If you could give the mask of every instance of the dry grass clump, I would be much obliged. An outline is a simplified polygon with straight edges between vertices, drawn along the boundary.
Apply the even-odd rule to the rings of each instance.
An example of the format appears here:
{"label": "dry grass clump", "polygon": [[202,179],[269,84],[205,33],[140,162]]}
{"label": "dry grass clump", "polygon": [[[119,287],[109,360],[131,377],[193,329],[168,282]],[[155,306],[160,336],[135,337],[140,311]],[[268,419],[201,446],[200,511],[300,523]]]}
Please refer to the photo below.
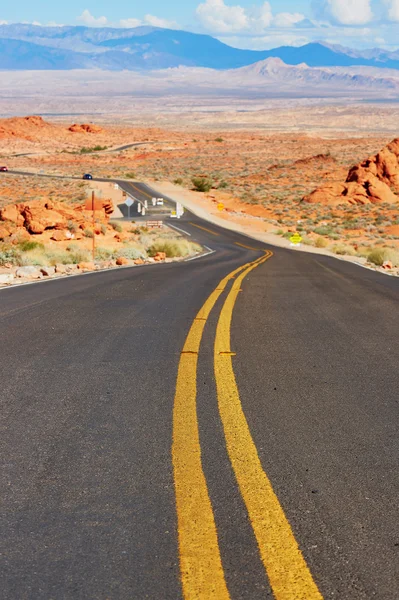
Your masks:
{"label": "dry grass clump", "polygon": [[386,262],[391,262],[394,267],[399,267],[399,251],[395,250],[391,248],[382,248],[378,247],[373,249],[367,254],[367,259],[369,262],[378,266],[382,266]]}
{"label": "dry grass clump", "polygon": [[185,239],[176,239],[174,240],[159,240],[150,246],[147,251],[149,256],[155,256],[159,252],[164,252],[168,258],[184,257],[196,254],[201,252],[201,247],[197,244]]}

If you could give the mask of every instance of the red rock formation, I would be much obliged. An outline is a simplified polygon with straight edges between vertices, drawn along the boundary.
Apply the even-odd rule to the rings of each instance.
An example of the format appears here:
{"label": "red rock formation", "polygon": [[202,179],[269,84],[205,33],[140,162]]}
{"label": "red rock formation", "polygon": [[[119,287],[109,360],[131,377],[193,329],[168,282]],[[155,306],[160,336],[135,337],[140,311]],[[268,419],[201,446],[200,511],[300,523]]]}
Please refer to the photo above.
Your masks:
{"label": "red rock formation", "polygon": [[398,201],[399,197],[392,190],[399,192],[399,138],[394,140],[380,152],[350,169],[345,184],[332,184],[320,187],[309,195],[304,197],[303,201],[307,203],[338,204],[374,204],[387,203],[392,204]]}
{"label": "red rock formation", "polygon": [[[60,241],[68,238],[68,228],[72,223],[77,231],[78,227],[83,230],[92,226],[92,212],[87,210],[85,205],[69,205],[60,202],[45,200],[37,200],[32,202],[9,205],[0,210],[0,234],[3,240],[12,235],[15,228],[20,228],[29,239],[29,233],[37,235],[49,229],[59,231],[60,235],[53,234],[52,239]],[[106,199],[96,206],[95,219],[101,223],[107,224],[114,209],[112,201]]]}
{"label": "red rock formation", "polygon": [[74,124],[68,128],[68,131],[75,133],[100,133],[104,130],[102,128],[96,125],[92,124]]}

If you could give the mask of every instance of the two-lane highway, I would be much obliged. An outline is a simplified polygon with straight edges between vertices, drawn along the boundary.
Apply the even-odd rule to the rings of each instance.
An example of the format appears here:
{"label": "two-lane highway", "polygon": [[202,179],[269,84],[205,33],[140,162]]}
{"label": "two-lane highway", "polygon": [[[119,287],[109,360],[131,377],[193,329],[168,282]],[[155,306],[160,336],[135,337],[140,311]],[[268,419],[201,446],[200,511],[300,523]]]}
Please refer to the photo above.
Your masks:
{"label": "two-lane highway", "polygon": [[[0,585],[4,599],[174,599],[183,598],[309,600],[323,598],[346,600],[393,599],[399,595],[398,468],[398,333],[398,280],[326,257],[271,248],[187,214],[176,225],[216,252],[195,261],[106,272],[0,291],[1,499]],[[154,191],[139,185],[139,189],[151,195]]]}

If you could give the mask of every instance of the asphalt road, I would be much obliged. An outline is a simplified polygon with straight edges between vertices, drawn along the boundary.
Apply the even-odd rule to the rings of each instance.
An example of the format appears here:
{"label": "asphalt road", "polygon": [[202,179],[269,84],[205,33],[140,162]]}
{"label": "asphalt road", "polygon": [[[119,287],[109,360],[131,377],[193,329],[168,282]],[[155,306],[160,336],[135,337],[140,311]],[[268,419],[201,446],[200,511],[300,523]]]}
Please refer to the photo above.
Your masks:
{"label": "asphalt road", "polygon": [[[222,598],[243,599],[312,600],[320,597],[343,600],[392,600],[399,597],[398,440],[399,427],[398,318],[399,280],[327,257],[272,248],[187,215],[176,225],[216,252],[196,261],[118,270],[0,290],[1,476],[0,597],[9,600]],[[246,265],[231,278],[220,283],[228,274]],[[152,189],[139,186],[140,193],[152,194]]]}

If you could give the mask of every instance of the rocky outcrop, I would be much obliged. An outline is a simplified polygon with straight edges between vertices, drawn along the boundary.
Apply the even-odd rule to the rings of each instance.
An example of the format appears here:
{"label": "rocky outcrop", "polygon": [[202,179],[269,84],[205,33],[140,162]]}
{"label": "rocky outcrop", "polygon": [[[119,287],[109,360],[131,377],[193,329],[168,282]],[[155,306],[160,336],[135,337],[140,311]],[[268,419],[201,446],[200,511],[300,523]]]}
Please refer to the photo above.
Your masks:
{"label": "rocky outcrop", "polygon": [[72,124],[68,129],[68,131],[75,133],[90,133],[94,134],[103,132],[102,128],[96,125],[92,124]]}
{"label": "rocky outcrop", "polygon": [[[8,205],[0,210],[0,239],[7,239],[18,234],[18,241],[23,236],[29,239],[29,234],[39,235],[48,230],[54,230],[51,240],[62,241],[72,237],[71,231],[75,231],[78,238],[78,230],[84,230],[92,227],[92,212],[86,209],[86,205],[68,205],[64,203],[50,200],[39,200],[31,202]],[[109,218],[114,209],[112,201],[105,199],[96,201],[95,219],[97,223],[108,225]],[[99,232],[101,233],[101,226]]]}
{"label": "rocky outcrop", "polygon": [[336,204],[376,204],[387,203],[392,204],[398,201],[399,197],[395,192],[399,193],[399,138],[394,140],[380,152],[350,169],[345,184],[331,184],[320,187],[309,195],[304,197],[303,201],[307,203]]}

